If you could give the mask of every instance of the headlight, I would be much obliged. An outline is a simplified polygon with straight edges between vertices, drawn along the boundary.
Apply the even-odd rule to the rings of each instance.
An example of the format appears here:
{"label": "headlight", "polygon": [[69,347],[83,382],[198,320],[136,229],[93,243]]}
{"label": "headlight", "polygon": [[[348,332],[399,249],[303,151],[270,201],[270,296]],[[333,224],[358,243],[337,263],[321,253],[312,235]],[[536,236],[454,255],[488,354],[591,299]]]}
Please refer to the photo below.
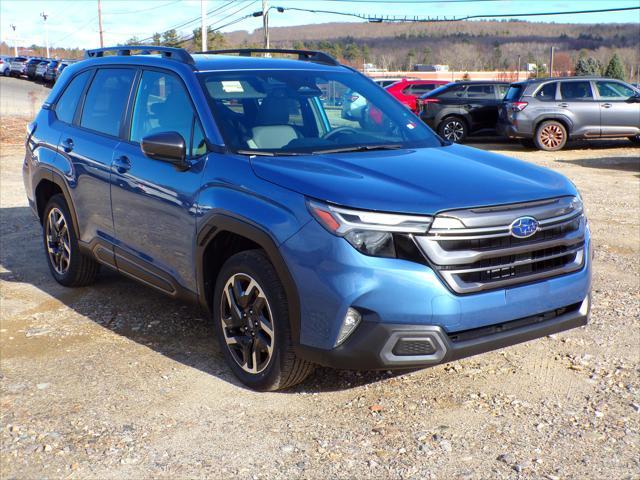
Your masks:
{"label": "headlight", "polygon": [[307,203],[309,211],[320,224],[332,234],[343,237],[355,248],[366,255],[386,257],[395,257],[396,253],[393,234],[423,234],[427,232],[433,217],[395,214],[348,209],[310,200]]}

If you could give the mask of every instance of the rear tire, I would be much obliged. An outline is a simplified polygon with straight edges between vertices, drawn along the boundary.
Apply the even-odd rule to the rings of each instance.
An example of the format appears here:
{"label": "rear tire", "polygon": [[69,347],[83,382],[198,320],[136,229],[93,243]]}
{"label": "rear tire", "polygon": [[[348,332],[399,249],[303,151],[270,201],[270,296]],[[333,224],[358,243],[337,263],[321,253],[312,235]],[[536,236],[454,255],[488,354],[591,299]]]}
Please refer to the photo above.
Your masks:
{"label": "rear tire", "polygon": [[630,141],[636,144],[640,144],[640,135],[635,136],[629,137],[628,137]]}
{"label": "rear tire", "polygon": [[468,134],[468,128],[464,119],[456,116],[450,116],[443,120],[438,127],[438,131],[441,137],[449,141],[456,143],[461,143],[465,141]]}
{"label": "rear tire", "polygon": [[213,302],[213,320],[220,347],[229,366],[238,379],[249,388],[262,391],[271,391],[287,388],[303,381],[314,370],[314,365],[297,357],[293,350],[289,320],[289,309],[284,288],[274,268],[263,250],[249,250],[231,256],[224,264],[217,278]]}
{"label": "rear tire", "polygon": [[546,151],[559,151],[566,145],[567,139],[567,131],[563,124],[554,120],[548,120],[541,123],[536,130],[536,134],[534,138],[535,145],[538,149]]}
{"label": "rear tire", "polygon": [[43,219],[43,241],[49,267],[54,279],[62,285],[69,287],[78,287],[93,284],[101,266],[92,258],[80,251],[77,238],[72,224],[70,212],[63,195],[58,194],[51,197],[44,210]]}

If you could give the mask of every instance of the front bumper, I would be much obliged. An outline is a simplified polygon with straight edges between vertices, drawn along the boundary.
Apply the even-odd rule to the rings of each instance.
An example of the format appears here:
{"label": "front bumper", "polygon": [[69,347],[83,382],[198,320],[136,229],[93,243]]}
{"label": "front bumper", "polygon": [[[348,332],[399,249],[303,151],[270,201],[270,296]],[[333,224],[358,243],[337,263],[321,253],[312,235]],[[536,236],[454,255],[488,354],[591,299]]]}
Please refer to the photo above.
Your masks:
{"label": "front bumper", "polygon": [[[342,368],[375,368],[392,366],[378,359],[385,340],[396,331],[409,332],[433,331],[443,341],[445,353],[435,363],[466,355],[452,353],[464,351],[463,344],[449,345],[447,341],[460,333],[485,328],[491,328],[582,303],[589,295],[591,287],[591,248],[589,231],[585,236],[586,259],[583,268],[578,271],[525,284],[463,295],[453,293],[432,269],[425,265],[395,258],[379,258],[362,255],[343,239],[330,234],[313,220],[280,246],[280,251],[298,288],[300,303],[299,337],[293,340],[298,346],[300,356],[321,364],[340,364]],[[350,306],[362,313],[363,321],[342,346],[335,347],[344,316]],[[521,340],[510,337],[508,342],[515,343],[548,334],[543,330]],[[578,325],[564,324],[562,320],[555,320],[549,324],[557,325],[559,330]],[[420,359],[419,365],[434,364],[433,359]],[[494,342],[494,347],[483,347],[475,353],[500,346]],[[475,339],[484,345],[484,340]]]}
{"label": "front bumper", "polygon": [[[310,361],[327,367],[360,370],[393,369],[408,369],[432,366],[506,347],[588,324],[590,309],[590,298],[588,295],[582,302],[568,307],[521,319],[455,334],[449,334],[438,325],[399,325],[371,322],[363,322],[345,343],[329,351],[312,348],[301,348],[298,354]],[[412,348],[406,348],[406,344],[411,344]]]}

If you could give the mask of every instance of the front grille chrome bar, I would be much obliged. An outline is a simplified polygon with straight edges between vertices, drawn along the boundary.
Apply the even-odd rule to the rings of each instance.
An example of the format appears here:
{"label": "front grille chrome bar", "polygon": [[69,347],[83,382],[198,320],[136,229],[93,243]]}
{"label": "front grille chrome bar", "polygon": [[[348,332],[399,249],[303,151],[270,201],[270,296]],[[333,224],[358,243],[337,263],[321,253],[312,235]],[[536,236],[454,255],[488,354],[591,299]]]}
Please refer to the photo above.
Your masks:
{"label": "front grille chrome bar", "polygon": [[[414,236],[414,240],[423,254],[441,277],[454,292],[463,294],[518,285],[576,271],[583,267],[585,259],[585,240],[587,225],[581,202],[576,197],[562,197],[542,202],[534,202],[530,204],[519,204],[508,208],[494,207],[443,212],[443,217],[456,219],[464,228],[431,228],[427,234]],[[531,216],[538,220],[539,227],[535,234],[528,238],[518,238],[511,235],[510,226],[513,221],[523,216]]]}

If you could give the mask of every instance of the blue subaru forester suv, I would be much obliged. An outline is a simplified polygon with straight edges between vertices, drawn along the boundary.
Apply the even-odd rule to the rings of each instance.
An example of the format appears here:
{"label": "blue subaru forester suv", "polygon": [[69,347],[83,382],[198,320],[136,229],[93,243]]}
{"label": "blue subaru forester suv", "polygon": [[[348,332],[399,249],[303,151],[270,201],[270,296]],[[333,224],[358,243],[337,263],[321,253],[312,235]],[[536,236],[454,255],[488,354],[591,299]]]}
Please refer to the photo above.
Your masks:
{"label": "blue subaru forester suv", "polygon": [[[102,264],[176,298],[198,301],[211,316],[220,345],[233,372],[249,387],[261,390],[285,388],[303,380],[316,364],[348,369],[413,369],[443,363],[586,324],[590,309],[591,261],[589,228],[578,190],[563,175],[524,162],[444,141],[371,80],[320,52],[275,49],[260,57],[261,50],[216,51],[190,55],[185,50],[144,46],[89,50],[86,60],[67,67],[28,131],[23,175],[29,202],[43,226],[43,241],[51,273],[62,286],[83,286],[93,282]],[[351,90],[367,100],[359,118],[345,119],[335,101]]]}

